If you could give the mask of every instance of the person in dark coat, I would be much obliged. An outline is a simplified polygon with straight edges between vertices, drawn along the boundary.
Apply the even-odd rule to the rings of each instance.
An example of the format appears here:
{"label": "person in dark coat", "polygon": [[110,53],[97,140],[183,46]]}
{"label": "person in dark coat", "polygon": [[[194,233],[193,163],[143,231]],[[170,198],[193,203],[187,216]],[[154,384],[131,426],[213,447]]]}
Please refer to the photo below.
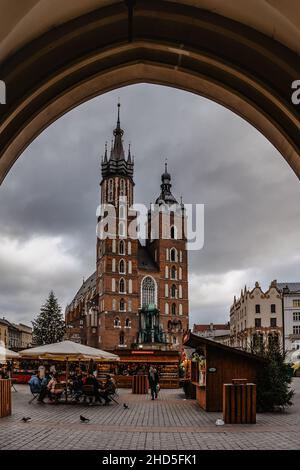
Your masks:
{"label": "person in dark coat", "polygon": [[149,370],[148,377],[149,384],[151,392],[151,399],[153,400],[158,397],[158,392],[159,376],[157,370],[153,367],[151,366]]}

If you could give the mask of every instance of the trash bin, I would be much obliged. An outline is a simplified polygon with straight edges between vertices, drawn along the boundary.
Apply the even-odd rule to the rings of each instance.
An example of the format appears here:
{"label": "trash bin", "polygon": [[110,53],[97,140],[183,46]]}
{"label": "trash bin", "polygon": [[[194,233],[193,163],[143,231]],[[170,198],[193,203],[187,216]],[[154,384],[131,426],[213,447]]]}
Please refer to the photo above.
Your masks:
{"label": "trash bin", "polygon": [[11,380],[9,379],[0,379],[0,418],[3,417],[11,415]]}
{"label": "trash bin", "polygon": [[247,379],[233,379],[231,384],[223,384],[223,417],[225,424],[256,424],[256,385],[252,383],[247,383]]}
{"label": "trash bin", "polygon": [[135,394],[147,394],[148,392],[148,380],[146,375],[135,375],[133,376],[132,385],[132,393]]}

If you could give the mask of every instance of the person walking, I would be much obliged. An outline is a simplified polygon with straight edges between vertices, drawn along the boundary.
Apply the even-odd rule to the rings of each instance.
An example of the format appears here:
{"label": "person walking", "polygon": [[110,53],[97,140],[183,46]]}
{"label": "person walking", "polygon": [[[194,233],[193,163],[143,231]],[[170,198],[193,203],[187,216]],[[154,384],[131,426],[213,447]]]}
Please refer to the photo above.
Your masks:
{"label": "person walking", "polygon": [[149,370],[148,377],[149,384],[151,392],[151,398],[152,400],[157,399],[158,395],[159,380],[159,376],[157,370],[153,367],[151,366]]}

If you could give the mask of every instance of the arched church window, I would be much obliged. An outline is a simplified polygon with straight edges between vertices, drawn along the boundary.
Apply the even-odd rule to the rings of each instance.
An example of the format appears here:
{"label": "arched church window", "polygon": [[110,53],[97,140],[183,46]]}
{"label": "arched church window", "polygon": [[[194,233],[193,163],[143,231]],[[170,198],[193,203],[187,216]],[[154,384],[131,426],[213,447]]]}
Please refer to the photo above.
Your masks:
{"label": "arched church window", "polygon": [[177,237],[177,231],[175,226],[171,226],[170,233],[171,239],[176,239]]}
{"label": "arched church window", "polygon": [[148,276],[143,279],[142,284],[142,307],[147,307],[150,305],[156,306],[156,287],[155,282],[153,278],[149,276]]}
{"label": "arched church window", "polygon": [[125,302],[123,298],[120,300],[119,309],[121,311],[125,311]]}
{"label": "arched church window", "polygon": [[125,255],[125,242],[122,240],[120,240],[119,245],[119,254],[124,255]]}
{"label": "arched church window", "polygon": [[126,270],[125,269],[125,261],[122,259],[121,258],[119,265],[119,273],[124,274],[125,274]]}
{"label": "arched church window", "polygon": [[172,305],[172,315],[176,315],[176,305],[174,302]]}
{"label": "arched church window", "polygon": [[126,235],[126,231],[125,222],[121,221],[119,223],[119,236],[121,237],[125,237]]}
{"label": "arched church window", "polygon": [[176,298],[177,296],[177,289],[175,284],[174,283],[171,287],[171,296],[172,298]]}
{"label": "arched church window", "polygon": [[120,193],[119,191],[120,196],[124,196],[126,194],[125,187],[125,181],[126,180],[122,179],[120,181]]}
{"label": "arched church window", "polygon": [[170,260],[174,262],[178,261],[177,260],[177,252],[175,248],[172,248],[170,251]]}
{"label": "arched church window", "polygon": [[122,219],[126,219],[126,209],[125,205],[121,204],[119,207],[119,218]]}
{"label": "arched church window", "polygon": [[171,271],[171,277],[172,279],[176,279],[176,267],[174,266],[172,266]]}
{"label": "arched church window", "polygon": [[108,202],[113,202],[113,188],[114,184],[113,179],[110,179],[108,182]]}
{"label": "arched church window", "polygon": [[121,293],[125,293],[125,281],[122,277],[119,282],[119,292]]}
{"label": "arched church window", "polygon": [[123,332],[121,332],[119,338],[119,345],[125,345],[125,336]]}

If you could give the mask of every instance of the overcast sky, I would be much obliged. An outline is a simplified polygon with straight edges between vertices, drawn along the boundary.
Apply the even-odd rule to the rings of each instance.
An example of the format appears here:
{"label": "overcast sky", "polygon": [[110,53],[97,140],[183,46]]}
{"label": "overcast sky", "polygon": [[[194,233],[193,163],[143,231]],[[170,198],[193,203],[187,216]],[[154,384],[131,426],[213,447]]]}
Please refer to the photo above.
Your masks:
{"label": "overcast sky", "polygon": [[300,203],[300,187],[298,179],[285,161],[272,145],[253,127],[226,109],[201,97],[166,87],[145,84],[131,86],[108,93],[78,107],[57,121],[41,134],[26,150],[13,167],[0,188],[0,314],[12,321],[31,322],[51,289],[55,291],[63,308],[70,302],[81,284],[95,269],[95,215],[99,197],[100,161],[106,139],[109,143],[116,123],[116,105],[119,96],[121,103],[121,125],[125,131],[124,138],[125,147],[130,141],[135,159],[135,202],[150,204],[158,196],[165,157],[172,177],[173,193],[179,200],[181,194],[185,203],[205,203],[205,241],[203,250],[190,252],[190,323],[219,322],[227,321],[231,302],[245,284],[252,288],[257,279],[265,289],[273,278],[279,281],[300,281]]}

